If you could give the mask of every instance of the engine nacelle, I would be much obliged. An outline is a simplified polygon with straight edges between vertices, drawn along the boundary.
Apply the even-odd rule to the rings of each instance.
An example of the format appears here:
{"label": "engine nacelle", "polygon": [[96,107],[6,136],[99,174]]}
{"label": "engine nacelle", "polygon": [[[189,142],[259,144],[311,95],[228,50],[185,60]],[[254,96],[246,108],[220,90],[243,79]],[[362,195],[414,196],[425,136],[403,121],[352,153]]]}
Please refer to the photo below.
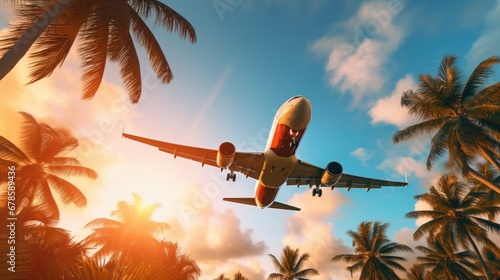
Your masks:
{"label": "engine nacelle", "polygon": [[235,156],[235,147],[232,143],[228,142],[223,142],[219,147],[217,156],[216,161],[218,166],[222,168],[226,168],[230,166]]}
{"label": "engine nacelle", "polygon": [[332,162],[328,163],[323,173],[321,178],[321,182],[322,184],[330,187],[335,185],[338,181],[342,175],[342,173],[343,169],[341,164],[337,162]]}

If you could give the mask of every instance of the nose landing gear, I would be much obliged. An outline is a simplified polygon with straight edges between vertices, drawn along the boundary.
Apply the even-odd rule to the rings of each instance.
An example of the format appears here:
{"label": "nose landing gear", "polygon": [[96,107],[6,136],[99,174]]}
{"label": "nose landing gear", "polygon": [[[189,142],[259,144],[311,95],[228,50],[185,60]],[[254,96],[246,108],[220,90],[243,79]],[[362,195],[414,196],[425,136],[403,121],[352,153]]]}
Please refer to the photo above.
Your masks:
{"label": "nose landing gear", "polygon": [[296,146],[297,138],[297,137],[299,133],[299,131],[295,131],[292,129],[291,128],[289,132],[292,137],[291,136],[291,140],[289,144],[290,147],[294,147]]}

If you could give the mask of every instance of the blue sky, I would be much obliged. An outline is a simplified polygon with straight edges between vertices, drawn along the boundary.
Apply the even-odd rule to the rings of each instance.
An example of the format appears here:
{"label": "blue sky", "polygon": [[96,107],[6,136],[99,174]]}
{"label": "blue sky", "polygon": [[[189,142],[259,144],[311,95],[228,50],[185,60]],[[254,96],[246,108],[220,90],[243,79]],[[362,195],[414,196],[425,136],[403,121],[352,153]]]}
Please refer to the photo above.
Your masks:
{"label": "blue sky", "polygon": [[[351,279],[343,265],[326,262],[335,254],[350,252],[351,241],[344,232],[355,229],[362,220],[390,222],[389,236],[393,240],[414,246],[411,236],[416,221],[403,218],[405,213],[425,206],[416,204],[413,196],[424,192],[439,175],[439,164],[432,173],[424,169],[428,140],[423,138],[405,144],[393,145],[390,137],[398,130],[416,121],[399,106],[401,92],[417,87],[419,73],[435,74],[443,55],[456,55],[465,76],[481,61],[498,53],[500,13],[500,1],[444,1],[437,3],[392,0],[346,1],[217,0],[213,1],[167,1],[169,5],[190,21],[197,32],[198,42],[193,45],[173,34],[154,29],[174,73],[174,80],[168,85],[160,85],[152,79],[147,58],[141,50],[145,89],[139,105],[128,104],[115,64],[108,67],[103,85],[93,101],[80,101],[79,59],[75,51],[70,54],[64,66],[48,79],[29,86],[23,86],[27,71],[25,60],[0,83],[2,89],[3,117],[16,120],[15,111],[23,110],[50,124],[72,128],[78,136],[83,148],[75,152],[82,161],[99,172],[100,178],[95,182],[81,181],[90,205],[84,209],[64,205],[61,226],[71,228],[78,235],[85,235],[81,227],[93,218],[108,216],[119,200],[132,201],[132,192],[138,192],[148,203],[162,202],[155,219],[168,221],[172,227],[166,238],[176,241],[197,260],[203,271],[203,279],[212,279],[222,272],[231,273],[239,270],[258,280],[273,271],[267,253],[278,254],[286,243],[312,255],[310,264],[322,273],[317,279]],[[173,160],[172,156],[120,137],[122,126],[129,133],[190,145],[215,148],[223,141],[232,141],[240,151],[263,150],[274,113],[284,101],[297,94],[308,96],[313,106],[312,119],[297,153],[301,159],[322,166],[333,160],[341,163],[346,173],[385,179],[403,180],[406,172],[410,183],[409,188],[389,188],[377,190],[325,191],[322,198],[312,198],[307,188],[283,187],[278,196],[279,201],[288,202],[303,209],[300,213],[260,209],[222,202],[222,197],[253,196],[254,181],[240,176],[236,183],[225,183],[225,175],[214,169],[181,159]],[[15,139],[17,126],[0,120],[0,132]],[[3,3],[0,27],[5,28],[12,10]]]}

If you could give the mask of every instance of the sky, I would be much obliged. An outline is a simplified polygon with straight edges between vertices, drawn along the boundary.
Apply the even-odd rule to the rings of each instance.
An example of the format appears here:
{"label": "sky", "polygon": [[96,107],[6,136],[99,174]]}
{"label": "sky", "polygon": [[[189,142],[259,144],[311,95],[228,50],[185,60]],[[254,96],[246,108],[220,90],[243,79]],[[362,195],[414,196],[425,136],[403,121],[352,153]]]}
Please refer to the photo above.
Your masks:
{"label": "sky", "polygon": [[[73,153],[86,166],[98,171],[99,179],[70,178],[87,197],[88,205],[84,208],[61,204],[61,227],[71,230],[77,240],[90,232],[83,227],[94,218],[110,216],[118,201],[134,202],[132,193],[138,193],[147,204],[161,203],[153,218],[171,224],[163,238],[179,243],[183,251],[195,259],[202,270],[202,279],[212,279],[222,273],[232,275],[238,270],[251,279],[265,279],[273,270],[268,254],[279,255],[286,244],[312,255],[306,266],[316,268],[321,274],[310,279],[351,279],[345,264],[328,262],[335,254],[352,253],[351,240],[345,231],[356,230],[361,221],[380,221],[389,223],[388,235],[390,239],[413,247],[422,243],[411,238],[413,231],[423,222],[404,218],[406,213],[427,206],[414,200],[414,196],[425,192],[439,177],[442,169],[439,164],[430,172],[424,167],[430,139],[424,137],[394,146],[391,139],[396,131],[418,121],[399,105],[402,92],[417,88],[419,74],[436,74],[439,63],[445,55],[455,55],[465,76],[481,61],[500,52],[500,1],[442,1],[438,2],[390,0],[357,1],[295,0],[222,0],[206,1],[165,1],[193,24],[199,40],[193,45],[174,34],[152,27],[173,70],[174,78],[170,84],[161,84],[155,80],[144,50],[139,50],[144,89],[140,102],[136,106],[129,103],[116,65],[109,63],[97,96],[89,101],[81,100],[80,60],[75,46],[63,65],[50,77],[28,85],[29,63],[24,59],[0,83],[0,134],[15,142],[19,140],[20,111],[25,111],[54,127],[71,128],[81,144]],[[252,197],[255,181],[239,176],[235,183],[225,181],[225,174],[216,169],[160,152],[156,149],[121,137],[121,132],[182,144],[216,149],[221,142],[228,141],[234,143],[238,151],[263,151],[274,115],[281,104],[294,95],[304,95],[310,99],[313,109],[312,118],[297,152],[299,158],[322,167],[331,161],[339,161],[347,174],[402,181],[408,175],[409,187],[371,190],[324,190],[322,198],[312,197],[308,187],[282,187],[276,200],[302,208],[299,213],[222,202],[223,197]],[[0,34],[6,33],[13,8],[4,1],[0,7]],[[405,255],[412,262],[416,255]],[[500,77],[494,73],[492,82]]]}

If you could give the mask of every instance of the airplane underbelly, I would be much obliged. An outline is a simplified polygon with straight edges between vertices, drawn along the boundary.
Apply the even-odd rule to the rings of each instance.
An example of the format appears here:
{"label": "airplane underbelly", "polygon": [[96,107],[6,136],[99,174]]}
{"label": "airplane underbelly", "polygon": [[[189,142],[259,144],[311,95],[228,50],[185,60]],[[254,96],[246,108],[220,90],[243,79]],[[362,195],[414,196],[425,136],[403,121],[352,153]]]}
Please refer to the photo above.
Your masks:
{"label": "airplane underbelly", "polygon": [[279,187],[276,188],[272,187],[267,187],[263,185],[259,182],[256,187],[255,193],[255,197],[256,203],[259,207],[263,208],[268,206],[273,203],[279,190]]}
{"label": "airplane underbelly", "polygon": [[298,160],[295,155],[288,157],[281,157],[275,154],[272,150],[267,150],[269,151],[264,152],[265,159],[261,173],[259,177],[259,182],[263,185],[269,187],[279,187],[285,182],[296,164],[297,164]]}

